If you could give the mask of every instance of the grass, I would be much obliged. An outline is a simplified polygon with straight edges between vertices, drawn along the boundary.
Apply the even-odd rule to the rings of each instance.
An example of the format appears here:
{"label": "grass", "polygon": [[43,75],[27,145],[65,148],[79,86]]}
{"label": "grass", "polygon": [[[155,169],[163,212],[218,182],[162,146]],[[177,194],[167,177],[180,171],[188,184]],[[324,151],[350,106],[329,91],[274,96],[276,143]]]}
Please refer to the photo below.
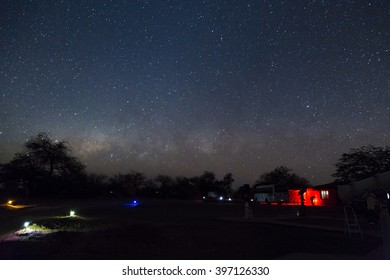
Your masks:
{"label": "grass", "polygon": [[[13,242],[0,242],[0,259],[275,259],[296,252],[333,255],[337,259],[341,256],[360,258],[380,244],[380,239],[368,237],[358,241],[346,238],[342,232],[334,232],[259,223],[244,223],[225,220],[220,218],[242,215],[242,205],[207,204],[186,202],[153,201],[143,207],[137,208],[128,207],[122,204],[102,203],[81,207],[78,212],[82,216],[47,216],[53,211],[46,211],[45,216],[41,213],[30,220],[34,223],[27,230],[23,229],[8,236],[4,241],[15,241]],[[274,214],[287,208],[267,208],[270,213],[260,212],[254,215],[261,216]],[[61,207],[56,213],[65,213]],[[67,205],[63,209],[72,208]]]}
{"label": "grass", "polygon": [[59,217],[50,217],[37,220],[36,223],[42,226],[42,227],[57,231],[86,231],[90,230],[94,227],[100,226],[97,220],[91,219],[87,219],[80,217],[70,217],[66,216],[62,217],[61,216]]}
{"label": "grass", "polygon": [[77,216],[73,217],[65,216],[59,216],[55,217],[50,217],[42,218],[37,220],[32,224],[24,228],[6,235],[1,238],[0,241],[32,241],[44,238],[51,234],[59,232],[85,232],[95,230],[101,228],[100,223],[95,219],[87,219]]}

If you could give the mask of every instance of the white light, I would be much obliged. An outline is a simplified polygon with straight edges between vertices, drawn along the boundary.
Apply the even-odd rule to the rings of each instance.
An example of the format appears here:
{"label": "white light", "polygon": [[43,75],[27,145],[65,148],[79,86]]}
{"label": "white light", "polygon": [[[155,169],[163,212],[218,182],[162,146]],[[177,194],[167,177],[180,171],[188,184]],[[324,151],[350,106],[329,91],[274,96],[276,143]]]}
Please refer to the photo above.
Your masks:
{"label": "white light", "polygon": [[228,198],[228,201],[232,201],[232,199],[230,198]]}
{"label": "white light", "polygon": [[204,197],[203,195],[203,199],[206,199],[205,195]]}
{"label": "white light", "polygon": [[71,210],[70,213],[70,217],[74,217],[75,215],[75,211]]}
{"label": "white light", "polygon": [[387,193],[387,199],[390,199],[390,193]]}
{"label": "white light", "polygon": [[30,225],[30,222],[25,222],[24,225],[25,229],[26,228]]}
{"label": "white light", "polygon": [[219,200],[223,200],[223,197],[221,196],[220,195]]}

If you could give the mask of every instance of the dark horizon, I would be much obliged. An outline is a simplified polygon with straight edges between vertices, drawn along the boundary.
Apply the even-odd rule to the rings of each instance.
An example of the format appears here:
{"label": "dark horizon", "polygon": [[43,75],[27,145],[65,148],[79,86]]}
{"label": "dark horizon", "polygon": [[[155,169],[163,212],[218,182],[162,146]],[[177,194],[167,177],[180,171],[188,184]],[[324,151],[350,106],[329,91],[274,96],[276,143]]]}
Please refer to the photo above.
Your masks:
{"label": "dark horizon", "polygon": [[137,1],[114,3],[96,0],[92,3],[26,2],[5,1],[0,12],[0,48],[3,54],[0,63],[0,163],[6,163],[20,150],[26,140],[40,132],[47,132],[51,138],[68,141],[75,156],[85,163],[88,171],[110,175],[135,170],[151,177],[159,174],[193,176],[212,170],[218,178],[229,172],[233,173],[236,187],[245,183],[252,184],[261,174],[281,165],[286,166],[315,185],[333,182],[334,165],[344,152],[364,145],[389,146],[390,126],[390,82],[389,78],[390,50],[389,43],[390,3],[384,1],[358,2],[274,1],[201,1]]}

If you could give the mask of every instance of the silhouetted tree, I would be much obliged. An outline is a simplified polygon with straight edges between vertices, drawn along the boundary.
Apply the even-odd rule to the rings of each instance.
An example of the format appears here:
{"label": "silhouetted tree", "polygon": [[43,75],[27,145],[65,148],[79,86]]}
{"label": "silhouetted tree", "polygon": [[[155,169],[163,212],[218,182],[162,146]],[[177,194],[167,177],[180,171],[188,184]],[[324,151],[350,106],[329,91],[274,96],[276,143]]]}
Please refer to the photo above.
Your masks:
{"label": "silhouetted tree", "polygon": [[176,177],[176,183],[175,181],[177,198],[182,199],[193,199],[195,195],[196,187],[193,183],[191,179],[186,177],[178,176],[180,177]]}
{"label": "silhouetted tree", "polygon": [[249,202],[252,196],[252,192],[249,184],[245,184],[241,186],[240,186],[236,192],[236,197],[245,201]]}
{"label": "silhouetted tree", "polygon": [[207,195],[208,192],[211,191],[217,191],[217,185],[216,178],[214,173],[209,171],[205,171],[197,180],[197,185],[202,195],[202,196]]}
{"label": "silhouetted tree", "polygon": [[231,188],[234,181],[233,174],[231,173],[227,173],[219,183],[219,194],[222,195],[226,196],[231,195],[232,190]]}
{"label": "silhouetted tree", "polygon": [[89,173],[87,177],[88,182],[92,185],[96,186],[97,187],[101,187],[105,185],[108,178],[106,175],[99,174],[93,173]]}
{"label": "silhouetted tree", "polygon": [[[145,183],[146,178],[144,174],[140,172],[134,171],[129,172],[131,173],[126,174],[126,179],[129,183],[129,185],[131,188],[135,188],[136,192],[135,191],[135,195],[137,194],[137,190],[142,187]],[[130,194],[129,192],[128,190],[128,194]],[[132,191],[133,190],[129,191],[132,192]]]}
{"label": "silhouetted tree", "polygon": [[367,178],[376,174],[384,172],[390,170],[390,147],[388,146],[384,148],[382,147],[377,147],[370,145],[368,146],[364,146],[355,149],[351,149],[349,153],[343,153],[341,157],[335,165],[336,167],[336,172],[332,175],[336,180],[340,182],[347,183]]}
{"label": "silhouetted tree", "polygon": [[108,190],[108,177],[104,175],[100,174],[90,173],[86,176],[86,181],[89,194],[92,195],[98,195],[107,194]]}
{"label": "silhouetted tree", "polygon": [[260,176],[260,179],[256,181],[254,186],[259,185],[266,185],[270,184],[281,185],[287,186],[289,189],[293,189],[298,190],[301,202],[302,209],[301,210],[301,214],[303,217],[304,209],[303,211],[304,201],[304,194],[306,191],[309,184],[308,180],[295,174],[290,172],[293,171],[285,166],[279,166],[272,171],[264,173]]}
{"label": "silhouetted tree", "polygon": [[294,173],[290,172],[293,171],[285,166],[279,166],[272,171],[263,173],[260,177],[255,183],[255,185],[265,185],[269,184],[284,185],[289,188],[300,189],[304,189],[308,187],[309,183],[307,179],[301,177]]}
{"label": "silhouetted tree", "polygon": [[161,175],[157,175],[154,180],[156,181],[159,186],[158,190],[161,197],[165,197],[166,198],[175,196],[174,195],[174,181],[172,177],[168,175],[163,175],[159,174]]}
{"label": "silhouetted tree", "polygon": [[112,177],[109,179],[110,187],[110,192],[116,195],[135,196],[137,195],[137,189],[142,187],[144,183],[146,178],[145,177],[142,173],[134,171],[129,172],[131,173],[125,174],[117,174]]}
{"label": "silhouetted tree", "polygon": [[114,175],[108,179],[109,183],[109,194],[113,195],[114,196],[121,196],[126,194],[125,187],[126,183],[125,179],[125,175],[121,174],[116,174]]}
{"label": "silhouetted tree", "polygon": [[38,135],[30,139],[25,143],[23,152],[15,154],[13,160],[3,166],[3,171],[6,175],[6,180],[10,181],[19,180],[24,181],[33,194],[52,194],[62,192],[75,192],[85,178],[85,166],[75,157],[71,156],[71,150],[67,141],[54,141],[48,137],[47,133],[39,133]]}
{"label": "silhouetted tree", "polygon": [[157,197],[159,196],[158,187],[155,182],[151,179],[148,179],[144,181],[142,185],[138,187],[137,192],[137,196],[150,197]]}

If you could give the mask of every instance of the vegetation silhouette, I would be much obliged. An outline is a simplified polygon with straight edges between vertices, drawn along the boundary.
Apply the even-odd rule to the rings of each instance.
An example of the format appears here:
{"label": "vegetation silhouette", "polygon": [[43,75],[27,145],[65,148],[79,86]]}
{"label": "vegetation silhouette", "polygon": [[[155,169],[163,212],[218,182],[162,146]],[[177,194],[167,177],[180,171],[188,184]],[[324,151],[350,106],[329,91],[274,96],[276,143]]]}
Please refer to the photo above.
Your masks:
{"label": "vegetation silhouette", "polygon": [[306,178],[301,177],[294,173],[291,173],[292,170],[285,166],[278,166],[273,171],[267,172],[262,174],[259,179],[255,182],[254,187],[261,185],[267,185],[271,184],[276,185],[281,185],[285,186],[289,189],[292,189],[300,191],[298,192],[300,199],[300,203],[299,216],[305,216],[305,212],[304,195],[306,192],[307,188],[310,184]]}
{"label": "vegetation silhouette", "polygon": [[349,183],[353,181],[361,180],[372,176],[376,174],[384,172],[390,170],[390,146],[382,147],[377,147],[370,145],[366,146],[363,146],[359,148],[352,149],[347,153],[343,153],[341,157],[335,165],[336,167],[336,172],[332,175],[336,180],[337,182],[344,183]]}
{"label": "vegetation silhouette", "polygon": [[213,172],[205,171],[202,175],[189,178],[181,176],[174,178],[168,175],[160,174],[152,180],[147,178],[142,172],[132,171],[126,174],[116,174],[111,177],[102,174],[88,173],[81,161],[72,155],[69,143],[65,141],[52,140],[46,132],[42,132],[26,141],[23,151],[15,154],[14,158],[8,163],[0,165],[0,191],[9,195],[35,197],[77,197],[112,196],[119,197],[126,196],[130,197],[143,196],[164,198],[187,199],[199,198],[201,193],[206,193],[213,190],[220,195],[227,195],[231,193],[231,188],[234,181],[232,173],[227,173],[222,180],[217,180]]}
{"label": "vegetation silhouette", "polygon": [[24,151],[15,154],[14,158],[7,164],[2,165],[1,170],[1,181],[10,191],[23,192],[27,195],[36,196],[52,196],[65,194],[70,195],[80,191],[85,185],[86,174],[85,173],[85,166],[75,157],[71,156],[71,149],[69,145],[66,141],[59,141],[50,139],[46,133],[42,132],[28,140],[24,145]]}
{"label": "vegetation silhouette", "polygon": [[294,173],[291,173],[292,170],[285,166],[277,166],[273,171],[263,173],[258,180],[255,181],[255,185],[269,185],[267,184],[284,185],[288,187],[296,189],[297,188],[304,189],[308,187],[310,183],[307,179],[303,178]]}
{"label": "vegetation silhouette", "polygon": [[[72,151],[68,142],[49,139],[48,133],[42,132],[26,141],[23,151],[15,154],[14,158],[8,163],[0,165],[0,192],[18,196],[66,197],[123,196],[133,197],[137,196],[163,198],[184,199],[191,199],[205,197],[211,192],[218,196],[238,198],[248,200],[252,191],[249,184],[242,185],[234,194],[232,187],[234,179],[233,173],[226,173],[221,180],[217,179],[215,173],[211,171],[205,171],[200,176],[188,177],[181,176],[173,177],[162,173],[151,179],[147,178],[143,173],[131,170],[126,174],[116,174],[110,177],[101,174],[87,173],[85,167],[80,160],[72,155]],[[390,170],[390,147],[363,146],[342,155],[335,165],[337,169],[333,175],[337,182],[349,182],[366,178],[385,171]],[[309,184],[308,180],[299,176],[286,166],[278,166],[274,170],[264,173],[255,181],[253,186],[270,184],[285,185],[290,189],[299,190],[302,206],[304,202],[303,197]]]}

